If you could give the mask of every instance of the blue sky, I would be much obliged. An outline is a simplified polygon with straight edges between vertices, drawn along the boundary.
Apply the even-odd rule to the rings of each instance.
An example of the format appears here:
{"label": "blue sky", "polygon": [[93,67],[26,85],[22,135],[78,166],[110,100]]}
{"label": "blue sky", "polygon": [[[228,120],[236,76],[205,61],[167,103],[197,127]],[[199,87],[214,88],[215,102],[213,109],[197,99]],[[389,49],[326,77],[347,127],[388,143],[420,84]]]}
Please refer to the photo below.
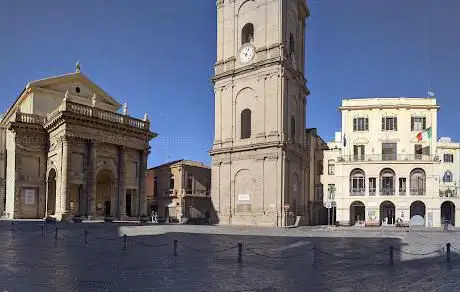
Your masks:
{"label": "blue sky", "polygon": [[[207,152],[213,140],[214,124],[214,100],[211,79],[216,55],[216,0],[179,0],[171,1],[149,0],[126,1],[116,0],[97,1],[89,0],[78,1],[46,0],[42,1],[0,0],[0,110],[5,111],[28,81],[66,73],[73,72],[76,60],[80,61],[84,73],[122,103],[127,101],[131,115],[142,117],[145,112],[150,113],[152,130],[160,134],[151,143],[152,151],[148,166],[154,166],[170,160],[185,158],[209,163],[210,158]],[[460,10],[460,0],[386,0],[311,0],[309,6],[312,14],[307,25],[307,44],[306,77],[312,93],[309,97],[307,112],[307,127],[317,127],[324,140],[332,139],[335,131],[340,130],[340,118],[337,107],[343,97],[408,96],[426,96],[429,86],[433,89],[441,106],[438,130],[440,136],[450,136],[460,141],[460,134],[455,128],[460,101],[457,97],[457,85],[460,74],[460,20],[457,15]]]}

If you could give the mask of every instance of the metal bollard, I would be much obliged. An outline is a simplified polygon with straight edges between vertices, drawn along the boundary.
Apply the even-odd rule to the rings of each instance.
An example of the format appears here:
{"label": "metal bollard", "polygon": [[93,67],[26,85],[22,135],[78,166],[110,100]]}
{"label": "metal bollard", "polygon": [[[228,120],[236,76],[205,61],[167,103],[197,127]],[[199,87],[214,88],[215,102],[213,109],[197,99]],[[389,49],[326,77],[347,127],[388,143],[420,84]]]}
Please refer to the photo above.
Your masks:
{"label": "metal bollard", "polygon": [[389,251],[389,264],[392,265],[394,264],[394,250],[393,246],[390,246]]}
{"label": "metal bollard", "polygon": [[123,235],[124,241],[124,245],[123,250],[126,250],[127,248],[127,235],[125,235],[127,234]]}
{"label": "metal bollard", "polygon": [[58,234],[58,228],[56,225],[55,230],[55,237],[54,235],[55,241],[55,246],[57,246]]}
{"label": "metal bollard", "polygon": [[12,222],[11,225],[11,231],[14,232],[14,222]]}
{"label": "metal bollard", "polygon": [[177,252],[178,240],[174,240],[173,251],[173,255],[176,256],[179,254]]}
{"label": "metal bollard", "polygon": [[316,251],[315,253],[316,248],[314,245],[312,248],[312,265],[314,265],[316,260]]}
{"label": "metal bollard", "polygon": [[449,243],[446,244],[446,249],[447,253],[446,254],[446,258],[447,262],[450,262],[451,258],[451,244]]}
{"label": "metal bollard", "polygon": [[42,225],[41,228],[42,234],[42,238],[45,234],[45,225]]}
{"label": "metal bollard", "polygon": [[84,241],[85,239],[85,244],[88,244],[88,232],[89,231],[85,230],[85,237]]}
{"label": "metal bollard", "polygon": [[243,247],[242,243],[238,243],[238,263],[241,263],[242,261],[242,252],[243,248],[241,247]]}

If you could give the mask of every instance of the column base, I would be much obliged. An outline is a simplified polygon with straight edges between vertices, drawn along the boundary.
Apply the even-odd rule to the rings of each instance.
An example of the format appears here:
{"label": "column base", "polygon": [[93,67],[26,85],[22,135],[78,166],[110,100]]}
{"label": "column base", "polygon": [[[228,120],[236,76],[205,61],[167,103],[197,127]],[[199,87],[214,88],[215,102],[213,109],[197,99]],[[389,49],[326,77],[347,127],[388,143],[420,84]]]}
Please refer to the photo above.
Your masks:
{"label": "column base", "polygon": [[56,214],[56,216],[55,216],[58,221],[65,222],[72,222],[73,215],[69,213],[65,212],[65,213]]}

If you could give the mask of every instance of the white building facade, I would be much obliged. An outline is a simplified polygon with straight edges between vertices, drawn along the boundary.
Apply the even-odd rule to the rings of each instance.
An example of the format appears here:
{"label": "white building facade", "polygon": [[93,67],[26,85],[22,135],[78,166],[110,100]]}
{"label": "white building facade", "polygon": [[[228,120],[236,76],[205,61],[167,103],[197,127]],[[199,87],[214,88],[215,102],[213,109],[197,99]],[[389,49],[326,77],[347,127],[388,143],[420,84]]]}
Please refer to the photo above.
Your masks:
{"label": "white building facade", "polygon": [[333,143],[329,143],[329,148],[323,157],[329,171],[322,176],[325,194],[324,199],[337,207],[334,211],[336,217],[334,221],[341,225],[392,225],[399,219],[412,225],[439,226],[447,220],[453,226],[459,219],[460,212],[454,212],[460,205],[457,195],[457,187],[459,183],[459,165],[460,145],[445,137],[437,141],[437,115],[439,108],[435,98],[403,98],[394,98],[344,99],[339,109],[342,114],[342,130]]}

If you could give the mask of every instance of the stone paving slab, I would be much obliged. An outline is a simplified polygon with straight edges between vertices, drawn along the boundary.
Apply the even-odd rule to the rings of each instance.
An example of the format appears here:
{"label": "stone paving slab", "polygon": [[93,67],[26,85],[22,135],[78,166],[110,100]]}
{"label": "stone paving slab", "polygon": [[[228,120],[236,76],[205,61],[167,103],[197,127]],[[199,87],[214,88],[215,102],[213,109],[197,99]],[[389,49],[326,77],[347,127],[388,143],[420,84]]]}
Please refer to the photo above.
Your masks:
{"label": "stone paving slab", "polygon": [[[450,232],[427,232],[365,231],[341,229],[333,231],[322,228],[305,228],[287,229],[221,226],[166,225],[100,224],[48,224],[44,230],[41,222],[15,222],[13,232],[9,221],[1,221],[0,226],[0,238],[2,245],[0,264],[0,291],[213,291],[456,291],[460,284],[460,252],[460,233]],[[453,244],[451,263],[446,262],[446,242]],[[243,242],[243,261],[238,263],[238,242]],[[394,266],[389,264],[389,246],[394,246]],[[178,240],[177,257],[173,253],[173,240]],[[125,250],[123,235],[127,234],[127,244]],[[85,229],[88,233],[85,244]]]}

